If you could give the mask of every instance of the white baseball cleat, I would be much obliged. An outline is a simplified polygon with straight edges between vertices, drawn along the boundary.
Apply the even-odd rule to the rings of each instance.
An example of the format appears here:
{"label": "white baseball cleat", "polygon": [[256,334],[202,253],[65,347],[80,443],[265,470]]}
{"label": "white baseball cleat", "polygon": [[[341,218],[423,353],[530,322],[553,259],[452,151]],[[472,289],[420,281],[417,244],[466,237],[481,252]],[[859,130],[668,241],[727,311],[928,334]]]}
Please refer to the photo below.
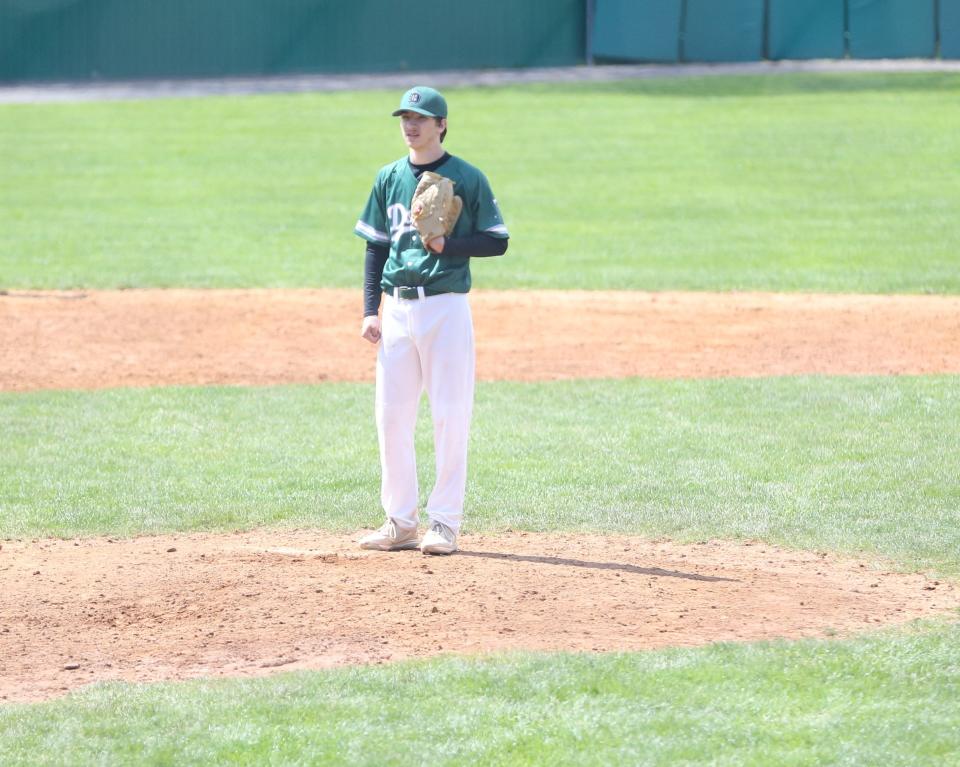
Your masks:
{"label": "white baseball cleat", "polygon": [[405,528],[398,526],[391,518],[378,530],[362,537],[359,541],[360,548],[373,550],[388,551],[406,550],[418,548],[419,544],[417,527]]}
{"label": "white baseball cleat", "polygon": [[431,521],[430,526],[420,543],[420,549],[423,554],[450,554],[458,550],[457,535],[451,528],[437,521]]}

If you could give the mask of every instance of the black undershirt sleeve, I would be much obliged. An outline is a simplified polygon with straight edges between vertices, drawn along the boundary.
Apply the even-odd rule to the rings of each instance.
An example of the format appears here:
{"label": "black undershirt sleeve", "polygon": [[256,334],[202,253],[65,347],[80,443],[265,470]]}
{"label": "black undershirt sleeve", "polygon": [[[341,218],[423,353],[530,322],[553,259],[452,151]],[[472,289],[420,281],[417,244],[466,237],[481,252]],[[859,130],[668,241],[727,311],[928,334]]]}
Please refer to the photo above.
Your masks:
{"label": "black undershirt sleeve", "polygon": [[503,255],[508,247],[508,238],[499,238],[480,232],[465,237],[451,238],[446,239],[441,256],[452,257],[490,257]]}
{"label": "black undershirt sleeve", "polygon": [[378,245],[368,242],[366,246],[365,259],[364,286],[364,317],[378,314],[382,292],[381,281],[385,265],[389,255],[389,245]]}

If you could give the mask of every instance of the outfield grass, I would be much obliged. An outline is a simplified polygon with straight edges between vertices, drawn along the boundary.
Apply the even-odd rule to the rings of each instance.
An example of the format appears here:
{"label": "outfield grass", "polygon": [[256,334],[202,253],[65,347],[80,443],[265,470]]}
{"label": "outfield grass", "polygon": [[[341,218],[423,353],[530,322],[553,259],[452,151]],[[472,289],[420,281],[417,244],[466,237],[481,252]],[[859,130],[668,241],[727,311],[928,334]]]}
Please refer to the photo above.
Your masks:
{"label": "outfield grass", "polygon": [[[699,381],[622,380],[480,385],[475,413],[467,514],[467,529],[585,530],[645,534],[691,540],[707,537],[758,538],[795,547],[881,554],[910,567],[960,573],[960,479],[955,458],[960,454],[960,378],[948,376],[871,378],[817,377]],[[0,396],[0,420],[4,425],[4,450],[0,452],[0,536],[120,534],[186,530],[217,530],[275,525],[348,530],[379,523],[379,473],[371,386],[355,384],[264,388],[177,388],[75,392],[6,393]],[[432,478],[432,437],[425,406],[418,434],[422,496],[429,491]]]}
{"label": "outfield grass", "polygon": [[[864,292],[960,292],[959,178],[953,161],[960,153],[960,76],[953,74],[806,74],[451,90],[450,150],[481,166],[491,179],[512,234],[509,257],[477,265],[476,283],[485,287],[816,290]],[[0,106],[0,288],[137,287],[358,286],[362,267],[362,244],[351,232],[378,167],[404,153],[391,112],[400,93],[371,92]]]}
{"label": "outfield grass", "polygon": [[920,630],[887,631],[844,642],[732,644],[621,655],[508,655],[482,659],[455,658],[317,673],[288,674],[260,680],[224,680],[142,686],[103,684],[46,704],[0,707],[0,763],[7,765],[208,765],[212,764],[349,765],[702,765],[740,767],[851,765],[960,765],[960,624],[933,623]]}

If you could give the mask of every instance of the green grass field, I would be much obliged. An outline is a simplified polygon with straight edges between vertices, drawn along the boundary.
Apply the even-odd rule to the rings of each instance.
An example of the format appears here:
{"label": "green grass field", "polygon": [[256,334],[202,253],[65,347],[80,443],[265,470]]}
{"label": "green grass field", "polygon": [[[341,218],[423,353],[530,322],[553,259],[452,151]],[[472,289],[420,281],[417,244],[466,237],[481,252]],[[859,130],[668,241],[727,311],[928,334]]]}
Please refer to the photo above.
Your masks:
{"label": "green grass field", "polygon": [[[960,477],[955,468],[960,449],[960,389],[956,377],[786,378],[707,381],[594,381],[480,385],[472,439],[468,529],[584,530],[663,535],[689,541],[705,537],[763,539],[794,547],[880,554],[907,566],[960,574]],[[0,422],[5,424],[5,449],[0,455],[0,536],[121,534],[186,530],[220,530],[279,524],[350,530],[379,523],[379,472],[371,385],[334,384],[313,387],[237,388],[177,388],[0,395]],[[432,434],[425,405],[418,431],[422,494],[432,487]]]}
{"label": "green grass field", "polygon": [[[863,292],[959,292],[960,180],[953,161],[960,152],[960,74],[825,74],[451,90],[449,150],[479,165],[490,178],[513,236],[509,260],[481,266],[477,282],[482,287],[817,290]],[[393,111],[398,93],[371,92],[91,103],[0,106],[0,288],[199,286],[217,287],[358,285],[363,245],[351,232],[379,167],[405,153]]]}
{"label": "green grass field", "polygon": [[121,765],[243,764],[296,765],[595,765],[702,765],[738,767],[849,765],[956,765],[960,757],[960,627],[936,622],[919,631],[883,632],[846,642],[805,642],[746,645],[720,644],[701,649],[615,655],[505,655],[483,660],[449,658],[375,668],[344,669],[321,674],[286,674],[259,680],[210,681],[146,686],[103,684],[54,703],[0,707],[0,762],[9,766],[100,764]]}
{"label": "green grass field", "polygon": [[[925,74],[746,77],[452,90],[449,148],[488,172],[512,233],[510,254],[475,269],[476,286],[507,288],[741,289],[960,293],[960,180],[952,162],[960,150],[960,75]],[[732,645],[617,655],[531,654],[437,660],[264,678],[147,685],[100,684],[45,704],[0,706],[0,765],[366,764],[753,765],[960,765],[960,621],[946,619],[839,641]],[[467,528],[633,533],[686,540],[759,538],[786,546],[840,551],[954,578],[960,573],[960,376],[806,377],[708,381],[587,381],[479,386],[474,420]],[[368,92],[0,107],[0,288],[351,286],[359,291],[362,243],[350,233],[378,166],[404,153],[390,112],[400,93]],[[378,465],[371,385],[0,393],[0,538],[299,526],[345,531],[378,523]],[[430,488],[433,453],[425,408],[418,435],[422,490]]]}

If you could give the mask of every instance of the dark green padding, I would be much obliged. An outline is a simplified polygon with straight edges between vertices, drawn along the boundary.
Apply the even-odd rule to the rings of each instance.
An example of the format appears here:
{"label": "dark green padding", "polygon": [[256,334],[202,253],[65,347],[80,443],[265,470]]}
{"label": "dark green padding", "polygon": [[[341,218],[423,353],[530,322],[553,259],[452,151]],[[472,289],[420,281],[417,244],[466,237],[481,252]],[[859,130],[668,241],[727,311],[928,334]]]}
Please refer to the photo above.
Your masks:
{"label": "dark green padding", "polygon": [[0,81],[206,77],[337,72],[367,72],[505,67],[564,66],[582,63],[585,47],[585,0],[551,0],[548,13],[539,0],[489,0],[483,3],[452,3],[441,0],[419,0],[414,6],[392,0],[71,0],[0,0]]}
{"label": "dark green padding", "polygon": [[673,62],[678,60],[681,13],[681,0],[596,0],[596,13],[594,23],[593,48],[594,56],[600,59],[638,61]]}
{"label": "dark green padding", "polygon": [[844,29],[844,0],[769,0],[769,58],[776,59],[842,58],[845,52]]}
{"label": "dark green padding", "polygon": [[849,28],[851,57],[861,59],[886,58],[919,58],[932,57],[935,53],[935,37],[934,0],[849,0]]}
{"label": "dark green padding", "polygon": [[960,0],[940,0],[940,50],[942,58],[960,59]]}
{"label": "dark green padding", "polygon": [[763,51],[763,32],[764,0],[726,0],[722,3],[715,0],[686,0],[686,14],[683,45],[683,58],[687,61],[750,61],[762,59]]}

